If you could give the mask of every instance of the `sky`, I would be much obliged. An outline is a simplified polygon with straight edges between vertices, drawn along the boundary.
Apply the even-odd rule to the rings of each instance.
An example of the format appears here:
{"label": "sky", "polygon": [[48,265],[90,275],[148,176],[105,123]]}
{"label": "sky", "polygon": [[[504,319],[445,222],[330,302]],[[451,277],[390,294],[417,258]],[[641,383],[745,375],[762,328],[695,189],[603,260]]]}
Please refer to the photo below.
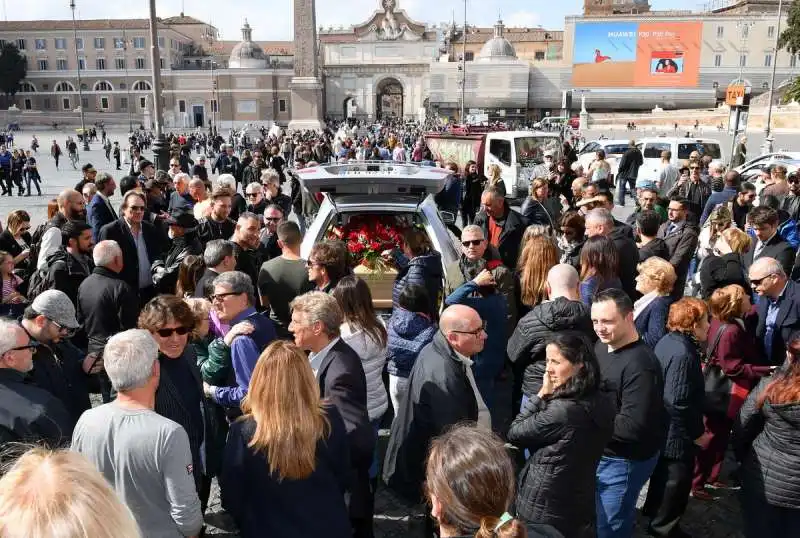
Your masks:
{"label": "sky", "polygon": [[[241,36],[241,27],[246,17],[253,30],[253,39],[258,40],[286,40],[292,38],[292,0],[155,0],[158,17],[176,16],[181,12],[214,24],[220,31],[222,40],[238,40]],[[540,25],[550,29],[563,29],[565,16],[580,14],[584,0],[467,0],[467,23],[489,27],[501,16],[507,26],[528,27]],[[380,0],[316,0],[317,26],[333,26],[359,24],[367,20],[380,4]],[[5,20],[71,19],[69,0],[1,0]],[[464,21],[464,0],[397,0],[398,8],[406,11],[410,18],[420,22],[431,24],[453,20]],[[75,0],[77,19],[128,18],[148,18],[148,1]],[[651,0],[652,9],[701,9],[704,3],[699,0]]]}

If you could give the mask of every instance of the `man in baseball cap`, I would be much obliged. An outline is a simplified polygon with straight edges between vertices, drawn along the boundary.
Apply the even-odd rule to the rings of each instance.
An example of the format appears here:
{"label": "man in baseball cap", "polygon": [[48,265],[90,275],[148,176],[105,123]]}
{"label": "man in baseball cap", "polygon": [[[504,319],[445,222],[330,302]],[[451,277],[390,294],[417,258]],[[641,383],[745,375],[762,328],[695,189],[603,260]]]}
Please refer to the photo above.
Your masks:
{"label": "man in baseball cap", "polygon": [[52,289],[39,294],[25,310],[20,325],[30,337],[32,343],[38,344],[34,351],[33,358],[34,369],[31,374],[34,384],[49,392],[63,403],[74,424],[83,412],[91,407],[87,383],[87,373],[99,371],[102,366],[94,357],[88,357],[69,341],[80,326],[76,318],[76,311],[72,302],[63,291]]}

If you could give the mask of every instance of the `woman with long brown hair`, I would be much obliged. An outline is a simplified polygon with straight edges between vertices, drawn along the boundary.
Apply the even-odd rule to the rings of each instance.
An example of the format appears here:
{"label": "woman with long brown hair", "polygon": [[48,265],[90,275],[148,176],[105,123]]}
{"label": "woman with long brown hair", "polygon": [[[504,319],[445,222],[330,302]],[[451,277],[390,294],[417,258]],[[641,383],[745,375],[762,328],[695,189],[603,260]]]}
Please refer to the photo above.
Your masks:
{"label": "woman with long brown hair", "polygon": [[335,407],[320,400],[319,386],[306,356],[294,344],[276,340],[266,348],[257,362],[250,381],[248,393],[242,403],[243,417],[231,425],[220,480],[222,504],[234,519],[243,538],[273,536],[350,538],[352,531],[344,498],[349,476],[350,464],[344,422]]}
{"label": "woman with long brown hair", "polygon": [[763,378],[744,403],[734,425],[734,447],[737,459],[741,464],[741,499],[745,538],[754,538],[781,536],[798,536],[800,532],[800,331],[795,331],[788,340],[786,347],[786,361],[773,377]]}
{"label": "woman with long brown hair", "polygon": [[514,287],[519,292],[518,305],[518,317],[521,318],[535,306],[546,299],[546,281],[549,270],[558,263],[558,250],[550,236],[538,235],[529,238],[523,245],[520,255],[515,275],[519,285]]}
{"label": "woman with long brown hair", "polygon": [[623,289],[619,276],[619,258],[617,250],[612,240],[603,236],[595,236],[587,239],[581,251],[580,260],[580,291],[581,299],[587,306],[591,306],[593,297],[596,293],[609,288]]}
{"label": "woman with long brown hair", "polygon": [[561,207],[558,199],[550,197],[549,184],[549,180],[543,177],[539,177],[532,180],[530,188],[530,195],[523,201],[520,211],[523,221],[526,225],[539,224],[547,225],[554,230],[559,220]]}

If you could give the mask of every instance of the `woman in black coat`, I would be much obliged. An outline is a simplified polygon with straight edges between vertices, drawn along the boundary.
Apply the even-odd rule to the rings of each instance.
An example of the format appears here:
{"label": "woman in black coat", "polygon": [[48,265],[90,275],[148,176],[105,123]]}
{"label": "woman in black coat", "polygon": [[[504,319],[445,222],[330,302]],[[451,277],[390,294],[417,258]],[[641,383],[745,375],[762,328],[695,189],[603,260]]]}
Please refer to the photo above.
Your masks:
{"label": "woman in black coat", "polygon": [[589,342],[582,337],[566,333],[556,335],[546,348],[546,372],[541,390],[523,405],[522,411],[512,423],[507,435],[509,441],[532,452],[519,478],[519,490],[515,505],[517,516],[529,522],[551,524],[565,536],[572,538],[596,537],[596,517],[595,494],[596,468],[607,442],[611,439],[616,409],[613,397],[602,387],[598,364]]}
{"label": "woman in black coat", "polygon": [[24,274],[18,275],[24,278],[28,271],[28,256],[32,242],[30,231],[31,227],[30,216],[25,210],[15,210],[8,215],[6,225],[6,229],[0,233],[0,251],[8,252],[14,259],[15,268],[15,272]]}
{"label": "woman in black coat", "polygon": [[535,178],[531,184],[531,193],[523,202],[520,211],[524,224],[527,226],[535,224],[548,226],[555,231],[560,215],[560,205],[557,199],[549,197],[549,188],[547,179],[541,178]]}
{"label": "woman in black coat", "polygon": [[648,531],[652,536],[668,537],[681,535],[679,524],[688,502],[693,475],[695,451],[695,442],[701,443],[704,432],[702,412],[705,395],[704,380],[701,368],[701,343],[707,340],[709,326],[707,305],[701,299],[686,297],[670,306],[667,324],[668,333],[659,341],[654,350],[660,364],[664,378],[663,401],[669,420],[665,444],[651,478],[646,502],[642,510],[651,520]]}
{"label": "woman in black coat", "polygon": [[465,166],[464,185],[464,194],[462,208],[462,219],[466,224],[470,224],[474,223],[476,213],[480,208],[480,200],[481,194],[486,183],[486,179],[478,169],[478,164],[474,161],[468,161]]}
{"label": "woman in black coat", "polygon": [[701,265],[700,272],[701,298],[708,300],[715,290],[733,284],[741,285],[746,291],[750,289],[747,273],[743,259],[744,254],[749,251],[752,240],[745,232],[736,228],[728,228],[720,235],[714,246],[713,253],[705,258]]}

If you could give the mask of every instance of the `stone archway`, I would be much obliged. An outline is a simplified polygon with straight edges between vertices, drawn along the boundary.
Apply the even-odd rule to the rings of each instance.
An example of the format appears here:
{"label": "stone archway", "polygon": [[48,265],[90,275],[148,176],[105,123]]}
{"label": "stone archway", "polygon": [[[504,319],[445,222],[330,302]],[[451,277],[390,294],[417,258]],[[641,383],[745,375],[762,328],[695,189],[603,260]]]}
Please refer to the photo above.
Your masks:
{"label": "stone archway", "polygon": [[349,96],[344,99],[343,104],[343,118],[348,119],[355,116],[357,108],[357,104],[354,96]]}
{"label": "stone archway", "polygon": [[403,105],[404,97],[404,90],[402,84],[395,78],[386,78],[379,83],[376,90],[376,118],[380,120],[383,119],[402,119],[404,115]]}

